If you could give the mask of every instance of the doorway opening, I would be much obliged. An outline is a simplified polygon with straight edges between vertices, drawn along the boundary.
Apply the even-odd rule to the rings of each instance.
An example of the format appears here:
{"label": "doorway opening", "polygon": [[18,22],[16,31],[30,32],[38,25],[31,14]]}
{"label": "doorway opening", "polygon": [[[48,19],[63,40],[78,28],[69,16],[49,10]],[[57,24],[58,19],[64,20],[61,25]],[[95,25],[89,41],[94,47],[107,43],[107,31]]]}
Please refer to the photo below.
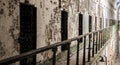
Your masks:
{"label": "doorway opening", "polygon": [[[64,11],[61,11],[61,41],[67,40],[68,38],[68,12]],[[66,44],[61,46],[63,47],[61,49],[62,51],[67,50],[68,45]]]}
{"label": "doorway opening", "polygon": [[[81,14],[79,14],[79,35],[82,35],[83,33],[83,15]],[[82,42],[83,40],[84,39],[80,38],[79,42]]]}
{"label": "doorway opening", "polygon": [[95,17],[95,32],[97,29],[97,17]]}
{"label": "doorway opening", "polygon": [[[37,15],[36,11],[38,11],[35,9],[37,8],[32,5],[27,4],[23,3],[20,3],[20,35],[19,39],[20,47],[20,54],[30,51],[36,49],[36,13]],[[26,59],[20,61],[20,65],[35,65],[36,63],[36,56],[31,56],[33,57],[30,57]]]}
{"label": "doorway opening", "polygon": [[89,15],[89,32],[93,31],[92,30],[92,16]]}

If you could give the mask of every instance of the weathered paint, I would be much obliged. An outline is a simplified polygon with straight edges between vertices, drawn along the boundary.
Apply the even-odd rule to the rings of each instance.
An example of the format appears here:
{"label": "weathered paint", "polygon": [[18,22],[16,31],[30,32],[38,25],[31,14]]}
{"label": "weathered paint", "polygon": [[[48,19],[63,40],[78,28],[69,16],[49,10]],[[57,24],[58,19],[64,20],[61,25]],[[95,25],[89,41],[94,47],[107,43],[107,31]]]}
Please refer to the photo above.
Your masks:
{"label": "weathered paint", "polygon": [[19,54],[19,45],[18,41],[19,33],[20,29],[19,28],[20,24],[19,26],[19,1],[17,0],[1,0],[0,3],[0,60],[5,58],[13,56]]}

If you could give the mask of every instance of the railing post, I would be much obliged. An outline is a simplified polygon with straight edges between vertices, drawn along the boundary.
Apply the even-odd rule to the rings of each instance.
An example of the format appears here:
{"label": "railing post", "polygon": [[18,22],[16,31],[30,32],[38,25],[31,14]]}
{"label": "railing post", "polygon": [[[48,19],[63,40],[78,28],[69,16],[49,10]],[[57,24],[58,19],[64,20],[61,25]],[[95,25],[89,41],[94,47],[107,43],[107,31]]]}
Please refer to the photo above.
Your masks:
{"label": "railing post", "polygon": [[67,65],[70,65],[70,43],[68,43],[67,47],[68,45],[67,57]]}
{"label": "railing post", "polygon": [[56,57],[57,47],[53,47],[55,48],[52,48],[53,56],[53,60],[52,65],[56,65]]}
{"label": "railing post", "polygon": [[83,65],[85,65],[85,64],[86,56],[85,58],[86,54],[86,50],[85,52],[86,48],[86,36],[84,36],[84,43],[83,54]]}
{"label": "railing post", "polygon": [[96,54],[98,50],[98,33],[96,31],[96,44],[95,42],[96,48]]}
{"label": "railing post", "polygon": [[103,39],[102,38],[103,41],[103,46],[105,42],[104,30],[103,31],[103,35],[102,33]]}
{"label": "railing post", "polygon": [[102,30],[102,47],[104,44],[104,30]]}
{"label": "railing post", "polygon": [[[104,45],[106,41],[106,37],[102,37],[104,38]],[[107,32],[104,32],[104,36],[106,33]],[[105,29],[104,28],[104,30],[105,30]]]}
{"label": "railing post", "polygon": [[102,46],[101,35],[101,30],[100,33],[100,49]]}
{"label": "railing post", "polygon": [[80,42],[80,38],[77,42],[77,50],[76,61],[76,65],[79,65],[79,50]]}
{"label": "railing post", "polygon": [[89,36],[89,42],[88,53],[88,62],[90,62],[91,50],[91,33]]}
{"label": "railing post", "polygon": [[100,50],[100,44],[101,46],[100,39],[100,30],[98,33],[98,50]]}
{"label": "railing post", "polygon": [[95,34],[93,32],[93,41],[92,52],[92,57],[94,57],[94,51],[95,39]]}
{"label": "railing post", "polygon": [[102,47],[104,42],[103,41],[103,29],[102,32]]}
{"label": "railing post", "polygon": [[102,37],[102,30],[101,33],[101,49],[103,45],[102,42],[103,44]]}

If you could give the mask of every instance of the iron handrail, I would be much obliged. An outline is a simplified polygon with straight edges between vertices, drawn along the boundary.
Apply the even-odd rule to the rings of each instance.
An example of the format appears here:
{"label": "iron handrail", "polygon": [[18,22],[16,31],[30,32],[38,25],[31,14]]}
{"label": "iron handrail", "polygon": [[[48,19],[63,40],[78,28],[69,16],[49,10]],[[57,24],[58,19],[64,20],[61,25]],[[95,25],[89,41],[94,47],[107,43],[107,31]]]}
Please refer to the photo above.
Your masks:
{"label": "iron handrail", "polygon": [[0,61],[0,65],[5,65],[10,64],[16,62],[25,58],[27,58],[31,56],[33,56],[37,54],[51,49],[55,48],[59,46],[61,46],[65,44],[71,44],[69,43],[76,40],[80,40],[78,39],[83,38],[88,35],[92,35],[91,34],[99,32],[109,28],[113,26],[111,26],[100,30],[95,31],[81,35],[77,37],[72,38],[64,41],[55,43],[48,46],[42,47],[38,49],[33,50],[22,54],[11,57],[1,60]]}

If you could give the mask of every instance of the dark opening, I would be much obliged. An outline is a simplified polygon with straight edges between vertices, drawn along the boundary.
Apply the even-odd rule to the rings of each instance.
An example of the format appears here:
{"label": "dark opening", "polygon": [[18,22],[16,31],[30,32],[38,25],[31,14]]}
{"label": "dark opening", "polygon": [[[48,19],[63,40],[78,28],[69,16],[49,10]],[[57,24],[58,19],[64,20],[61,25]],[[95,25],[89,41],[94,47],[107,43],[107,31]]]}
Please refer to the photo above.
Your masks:
{"label": "dark opening", "polygon": [[95,30],[97,30],[97,17],[95,17]]}
{"label": "dark opening", "polygon": [[102,29],[102,18],[100,18],[100,29]]}
{"label": "dark opening", "polygon": [[[34,49],[36,49],[36,13],[37,15],[36,11],[36,7],[35,7],[32,5],[31,5],[20,3],[20,36],[19,40],[20,46],[20,54],[30,51]],[[20,65],[35,65],[36,63],[36,56],[31,56],[33,57],[30,57],[26,59],[20,61]]]}
{"label": "dark opening", "polygon": [[92,30],[92,16],[89,15],[89,32],[93,31]]}
{"label": "dark opening", "polygon": [[[92,32],[92,16],[89,15],[89,32]],[[92,39],[92,35],[89,35],[89,49],[90,47],[90,43]]]}
{"label": "dark opening", "polygon": [[[64,11],[62,11],[61,14],[61,41],[67,40],[68,38],[68,12]],[[67,50],[67,45],[65,44],[66,45],[62,45],[62,50],[61,48],[62,51]]]}
{"label": "dark opening", "polygon": [[[83,15],[81,14],[79,14],[79,35],[82,35],[83,33]],[[78,41],[81,42],[82,42],[82,38]]]}

